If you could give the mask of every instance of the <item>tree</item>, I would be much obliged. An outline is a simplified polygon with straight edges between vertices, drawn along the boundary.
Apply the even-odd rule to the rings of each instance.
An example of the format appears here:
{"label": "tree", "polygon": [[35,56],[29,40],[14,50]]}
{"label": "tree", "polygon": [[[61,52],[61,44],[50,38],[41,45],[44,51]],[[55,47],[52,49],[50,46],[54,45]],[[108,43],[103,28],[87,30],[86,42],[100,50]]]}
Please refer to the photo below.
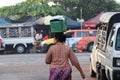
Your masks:
{"label": "tree", "polygon": [[118,4],[113,0],[52,0],[53,1],[56,5],[50,6],[48,4],[49,1],[51,1],[51,0],[27,0],[26,2],[21,3],[14,6],[0,8],[0,17],[1,17],[5,18],[6,16],[17,15],[18,15],[17,18],[21,17],[25,15],[30,15],[35,17],[38,18],[49,15],[55,16],[56,15],[65,15],[72,18],[73,19],[81,18],[80,17],[80,9],[82,8],[83,15],[82,17],[86,20],[95,16],[101,12],[102,11],[120,11],[120,5]]}

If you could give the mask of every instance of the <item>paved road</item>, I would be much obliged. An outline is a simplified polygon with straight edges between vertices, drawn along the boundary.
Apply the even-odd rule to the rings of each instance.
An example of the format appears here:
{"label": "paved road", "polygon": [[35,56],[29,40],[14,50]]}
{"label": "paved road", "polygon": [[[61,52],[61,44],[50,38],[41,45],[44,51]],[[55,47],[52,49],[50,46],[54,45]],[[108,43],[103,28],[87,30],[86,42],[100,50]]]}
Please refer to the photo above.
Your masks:
{"label": "paved road", "polygon": [[[44,64],[45,54],[41,54],[33,53],[31,54],[14,54],[4,55],[0,55],[0,80],[48,80],[49,72],[49,65]],[[89,59],[90,53],[76,53],[77,56],[86,75],[86,79],[84,80],[97,80],[94,78],[90,78],[89,71]],[[73,71],[72,76],[73,80],[82,80],[81,75],[80,77],[79,73],[75,67],[73,67]]]}

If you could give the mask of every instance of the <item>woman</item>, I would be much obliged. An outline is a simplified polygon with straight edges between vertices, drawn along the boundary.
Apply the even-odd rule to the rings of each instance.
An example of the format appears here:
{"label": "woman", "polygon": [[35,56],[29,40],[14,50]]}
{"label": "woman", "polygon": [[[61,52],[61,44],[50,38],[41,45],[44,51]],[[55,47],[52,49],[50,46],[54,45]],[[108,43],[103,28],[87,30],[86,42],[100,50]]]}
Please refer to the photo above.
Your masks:
{"label": "woman", "polygon": [[72,79],[71,75],[72,71],[72,69],[69,63],[69,58],[72,64],[73,65],[77,68],[81,75],[83,79],[85,78],[85,74],[83,73],[82,68],[81,68],[78,60],[71,48],[68,46],[64,45],[65,39],[66,41],[66,37],[67,36],[63,35],[63,33],[56,33],[55,36],[55,45],[51,46],[46,55],[46,64],[50,64],[50,75],[49,80],[70,80]]}

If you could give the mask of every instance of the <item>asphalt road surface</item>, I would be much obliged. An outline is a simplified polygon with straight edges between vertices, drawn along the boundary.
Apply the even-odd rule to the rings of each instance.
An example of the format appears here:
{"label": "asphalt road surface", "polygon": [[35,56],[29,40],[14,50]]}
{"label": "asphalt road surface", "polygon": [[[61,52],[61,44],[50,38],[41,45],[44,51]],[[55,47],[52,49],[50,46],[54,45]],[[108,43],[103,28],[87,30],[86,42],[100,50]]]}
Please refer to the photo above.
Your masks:
{"label": "asphalt road surface", "polygon": [[[49,65],[46,65],[45,62],[45,54],[43,53],[32,53],[30,54],[10,54],[0,55],[0,80],[48,80],[49,74]],[[96,78],[91,78],[89,72],[89,65],[90,53],[75,53],[78,58],[81,65],[86,75],[86,78],[84,80],[92,80],[96,80]],[[72,80],[83,80],[75,67],[73,67],[72,78]]]}

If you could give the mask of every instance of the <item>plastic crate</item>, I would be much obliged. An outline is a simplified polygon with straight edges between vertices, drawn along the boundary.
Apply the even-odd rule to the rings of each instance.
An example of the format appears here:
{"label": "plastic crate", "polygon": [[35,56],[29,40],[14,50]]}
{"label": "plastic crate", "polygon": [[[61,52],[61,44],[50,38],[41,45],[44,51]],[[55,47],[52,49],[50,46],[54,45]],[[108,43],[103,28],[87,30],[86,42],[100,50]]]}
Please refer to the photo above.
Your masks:
{"label": "plastic crate", "polygon": [[62,32],[66,31],[67,27],[66,25],[66,21],[60,20],[62,21],[52,21],[50,22],[51,32]]}

